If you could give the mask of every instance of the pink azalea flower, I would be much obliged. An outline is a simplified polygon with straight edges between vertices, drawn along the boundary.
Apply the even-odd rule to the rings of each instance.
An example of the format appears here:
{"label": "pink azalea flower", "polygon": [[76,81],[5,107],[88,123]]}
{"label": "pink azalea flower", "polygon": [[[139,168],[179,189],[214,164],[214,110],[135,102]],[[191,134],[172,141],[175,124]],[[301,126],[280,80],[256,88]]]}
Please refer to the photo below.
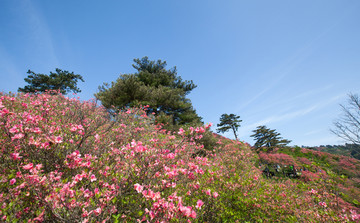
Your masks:
{"label": "pink azalea flower", "polygon": [[16,128],[18,127],[13,126],[15,127],[13,127],[10,129],[9,130],[10,133],[16,133],[20,131]]}
{"label": "pink azalea flower", "polygon": [[99,140],[100,138],[101,137],[97,134],[94,136],[96,140]]}
{"label": "pink azalea flower", "polygon": [[183,128],[180,128],[178,132],[179,135],[183,135],[185,131],[184,132]]}
{"label": "pink azalea flower", "polygon": [[20,154],[18,153],[12,153],[11,156],[14,160],[19,160],[23,157],[18,155]]}
{"label": "pink azalea flower", "polygon": [[23,133],[19,133],[15,135],[12,137],[12,140],[16,139],[20,139],[24,137],[25,135]]}
{"label": "pink azalea flower", "polygon": [[23,166],[24,171],[25,170],[29,170],[33,168],[33,163],[29,163],[29,164]]}
{"label": "pink azalea flower", "polygon": [[93,182],[97,180],[97,179],[93,173],[90,178],[90,181]]}
{"label": "pink azalea flower", "polygon": [[14,178],[10,180],[10,185],[12,185],[16,183],[16,179]]}
{"label": "pink azalea flower", "polygon": [[216,199],[219,195],[217,192],[213,192],[214,199],[215,197]]}
{"label": "pink azalea flower", "polygon": [[55,143],[62,143],[63,142],[63,138],[59,136],[55,138]]}
{"label": "pink azalea flower", "polygon": [[192,210],[190,216],[192,218],[196,218],[196,212]]}
{"label": "pink azalea flower", "polygon": [[205,191],[206,194],[210,196],[211,196],[211,190],[209,189]]}
{"label": "pink azalea flower", "polygon": [[102,211],[100,207],[94,210],[94,214],[97,216],[101,214],[101,210]]}
{"label": "pink azalea flower", "polygon": [[74,126],[72,126],[70,129],[71,132],[74,132],[78,129]]}
{"label": "pink azalea flower", "polygon": [[134,183],[134,187],[137,192],[140,193],[143,191],[143,186],[139,185],[141,184],[136,183],[135,185]]}
{"label": "pink azalea flower", "polygon": [[155,215],[153,211],[150,211],[149,215],[150,215],[151,220],[155,218]]}
{"label": "pink azalea flower", "polygon": [[201,209],[202,205],[203,207],[204,202],[202,200],[198,200],[196,206],[196,208]]}

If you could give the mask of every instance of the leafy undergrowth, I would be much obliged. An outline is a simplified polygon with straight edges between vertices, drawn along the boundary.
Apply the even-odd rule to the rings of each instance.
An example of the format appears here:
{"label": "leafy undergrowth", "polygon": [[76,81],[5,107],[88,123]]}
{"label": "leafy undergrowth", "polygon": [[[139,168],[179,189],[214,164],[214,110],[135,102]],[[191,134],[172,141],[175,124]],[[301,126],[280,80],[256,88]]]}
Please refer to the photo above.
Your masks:
{"label": "leafy undergrowth", "polygon": [[114,117],[110,117],[106,111],[92,102],[81,102],[77,99],[69,99],[60,95],[40,94],[36,95],[22,94],[16,95],[0,94],[0,219],[7,222],[201,222],[339,222],[358,221],[357,208],[338,197],[328,188],[328,182],[321,177],[303,181],[286,178],[266,179],[255,164],[259,162],[259,156],[253,152],[248,144],[218,137],[217,147],[212,151],[204,150],[203,146],[198,143],[209,126],[182,129],[172,134],[153,124],[153,120],[141,109],[130,109],[119,113]]}

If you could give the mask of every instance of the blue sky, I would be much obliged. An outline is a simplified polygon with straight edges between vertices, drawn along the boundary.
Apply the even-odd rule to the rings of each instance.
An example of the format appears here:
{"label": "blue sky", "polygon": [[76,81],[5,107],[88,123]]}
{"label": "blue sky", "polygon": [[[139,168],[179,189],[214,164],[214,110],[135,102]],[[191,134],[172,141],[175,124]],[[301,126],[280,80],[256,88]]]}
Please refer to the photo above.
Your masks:
{"label": "blue sky", "polygon": [[[91,99],[101,83],[115,81],[120,74],[136,72],[131,66],[133,59],[147,56],[153,60],[166,60],[169,68],[177,66],[179,75],[185,80],[192,80],[199,86],[188,96],[204,122],[218,123],[222,113],[233,113],[239,115],[243,121],[239,130],[239,138],[252,144],[253,140],[249,137],[257,126],[264,125],[279,132],[285,138],[292,140],[292,145],[343,144],[341,140],[329,131],[333,122],[341,113],[339,103],[346,104],[348,92],[360,93],[360,0],[326,0],[290,1],[286,0],[258,1],[166,0],[101,1],[45,0],[1,0],[0,5],[0,91],[15,92],[26,84],[24,80],[28,68],[35,72],[48,74],[56,68],[72,71],[83,76],[86,82],[77,84],[82,91],[79,95],[82,100]],[[233,138],[233,133],[229,132],[224,135]]]}

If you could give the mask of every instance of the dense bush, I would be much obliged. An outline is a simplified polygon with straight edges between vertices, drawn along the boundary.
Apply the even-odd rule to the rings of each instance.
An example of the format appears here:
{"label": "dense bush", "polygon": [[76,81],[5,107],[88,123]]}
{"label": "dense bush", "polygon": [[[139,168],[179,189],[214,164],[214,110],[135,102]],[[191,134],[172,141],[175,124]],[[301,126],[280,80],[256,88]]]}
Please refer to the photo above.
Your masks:
{"label": "dense bush", "polygon": [[262,178],[260,170],[253,165],[259,160],[257,154],[253,153],[248,144],[220,138],[214,145],[219,145],[213,152],[204,150],[200,142],[208,126],[182,128],[174,135],[153,124],[143,109],[132,109],[118,113],[114,118],[110,118],[105,110],[92,102],[81,102],[77,99],[69,99],[60,95],[42,94],[35,95],[27,94],[12,95],[2,94],[0,100],[0,217],[2,221],[11,222],[181,222],[189,221],[202,222],[245,222],[264,221],[269,222],[280,221],[295,222],[314,221],[319,222],[355,220],[359,218],[354,207],[344,201],[335,200],[335,195],[329,192],[320,179],[311,181],[307,184],[287,179],[283,181],[273,181]]}

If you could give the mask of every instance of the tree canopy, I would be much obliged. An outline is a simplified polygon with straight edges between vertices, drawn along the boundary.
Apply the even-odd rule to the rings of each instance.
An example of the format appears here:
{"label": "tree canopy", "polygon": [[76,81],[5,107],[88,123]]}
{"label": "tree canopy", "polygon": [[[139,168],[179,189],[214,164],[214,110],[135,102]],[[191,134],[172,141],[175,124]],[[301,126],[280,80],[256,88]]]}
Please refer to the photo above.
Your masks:
{"label": "tree canopy", "polygon": [[241,119],[240,121],[240,116],[236,116],[235,114],[222,114],[220,118],[220,124],[217,124],[217,127],[219,127],[217,130],[218,133],[222,133],[226,132],[230,129],[232,129],[235,136],[236,140],[238,140],[236,132],[237,132],[238,128],[239,127],[240,127],[239,123],[243,121]]}
{"label": "tree canopy", "polygon": [[291,142],[290,140],[284,139],[280,137],[280,133],[277,133],[275,129],[273,130],[270,129],[265,126],[258,126],[256,130],[253,130],[254,134],[250,136],[253,137],[256,141],[254,145],[255,148],[265,147],[272,148],[277,147],[281,147],[285,146]]}
{"label": "tree canopy", "polygon": [[50,72],[50,75],[42,74],[38,74],[28,69],[28,77],[24,79],[29,85],[27,85],[23,88],[19,88],[17,91],[27,93],[44,92],[50,90],[59,90],[61,94],[66,94],[71,92],[78,93],[82,91],[77,87],[78,80],[84,81],[82,76],[78,74],[74,74],[73,72],[66,71],[56,68],[56,73]]}
{"label": "tree canopy", "polygon": [[122,109],[128,107],[134,107],[142,105],[149,105],[147,112],[156,116],[157,122],[173,125],[179,125],[191,123],[201,123],[201,118],[197,115],[190,100],[185,96],[190,93],[197,86],[191,81],[183,81],[181,77],[177,75],[176,67],[170,69],[166,69],[167,63],[161,60],[153,61],[149,60],[147,56],[140,59],[134,59],[133,67],[138,71],[132,74],[123,74],[114,82],[110,84],[106,83],[99,87],[99,92],[94,95],[99,100],[106,109]]}

